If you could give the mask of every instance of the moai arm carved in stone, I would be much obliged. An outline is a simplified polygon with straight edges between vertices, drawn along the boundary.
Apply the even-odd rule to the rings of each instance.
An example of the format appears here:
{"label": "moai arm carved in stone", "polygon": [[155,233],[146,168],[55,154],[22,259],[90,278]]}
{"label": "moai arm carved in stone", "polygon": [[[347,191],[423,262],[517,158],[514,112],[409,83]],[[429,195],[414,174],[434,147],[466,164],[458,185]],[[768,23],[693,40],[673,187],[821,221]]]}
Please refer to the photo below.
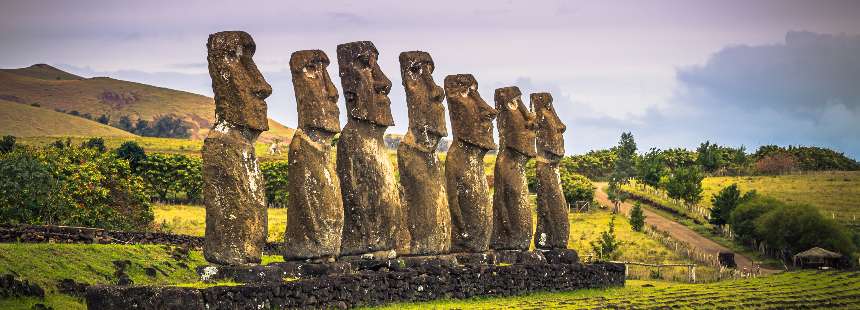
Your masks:
{"label": "moai arm carved in stone", "polygon": [[537,224],[534,243],[537,249],[566,249],[569,237],[568,206],[561,187],[559,172],[559,163],[565,152],[563,134],[566,128],[558,116],[552,103],[553,99],[550,93],[535,93],[530,95],[531,103],[537,116],[537,136],[536,140],[537,150],[536,168],[537,216]]}
{"label": "moai arm carved in stone", "polygon": [[360,41],[338,45],[337,49],[339,70],[348,114],[348,120],[337,143],[337,170],[340,180],[345,220],[342,238],[341,255],[353,255],[394,250],[398,242],[408,242],[408,236],[402,235],[409,230],[402,229],[402,214],[398,185],[394,177],[393,168],[388,159],[383,137],[385,130],[394,124],[390,109],[390,102],[388,95],[392,83],[382,72],[377,62],[378,51],[370,41]]}
{"label": "moai arm carved in stone", "polygon": [[525,167],[528,160],[535,155],[535,147],[534,116],[524,104],[521,99],[521,91],[516,87],[496,88],[495,95],[496,108],[499,112],[497,123],[500,139],[500,151],[496,159],[494,174],[493,219],[493,230],[491,248],[495,250],[515,250],[528,251],[532,236],[532,218],[525,172]]}
{"label": "moai arm carved in stone", "polygon": [[477,89],[478,83],[471,74],[448,75],[444,82],[445,90],[453,132],[453,144],[449,150],[446,159],[445,173],[449,206],[452,223],[452,252],[483,252],[489,249],[493,218],[492,206],[489,194],[489,190],[483,166],[483,159],[487,152],[497,147],[493,139],[493,121],[498,113],[481,98]]}
{"label": "moai arm carved in stone", "polygon": [[259,171],[254,150],[254,143],[261,132],[268,130],[266,98],[271,94],[271,87],[262,76],[252,59],[256,46],[250,35],[239,30],[212,34],[207,42],[209,71],[212,81],[216,110],[216,121],[202,148],[204,186],[203,190],[206,209],[206,227],[204,247],[204,255],[207,261],[217,264],[232,265],[259,263],[267,235],[267,218],[263,179]]}
{"label": "moai arm carved in stone", "polygon": [[330,62],[326,54],[319,50],[303,50],[291,54],[290,66],[297,103],[299,128],[295,133],[290,144],[289,157],[289,200],[287,210],[287,225],[284,237],[284,248],[283,255],[286,260],[319,259],[330,259],[339,256],[340,252],[344,216],[339,179],[335,171],[331,142],[335,134],[340,132],[339,109],[337,105],[338,93],[326,69]]}
{"label": "moai arm carved in stone", "polygon": [[409,130],[397,148],[400,183],[403,187],[404,193],[402,201],[405,215],[405,223],[408,228],[411,238],[409,253],[415,255],[426,255],[447,253],[450,249],[451,235],[450,213],[448,206],[442,165],[437,156],[436,149],[441,138],[448,135],[445,120],[445,109],[442,103],[445,91],[433,81],[432,74],[435,68],[434,62],[428,53],[420,51],[402,52],[399,57],[402,79],[406,92],[409,120]]}

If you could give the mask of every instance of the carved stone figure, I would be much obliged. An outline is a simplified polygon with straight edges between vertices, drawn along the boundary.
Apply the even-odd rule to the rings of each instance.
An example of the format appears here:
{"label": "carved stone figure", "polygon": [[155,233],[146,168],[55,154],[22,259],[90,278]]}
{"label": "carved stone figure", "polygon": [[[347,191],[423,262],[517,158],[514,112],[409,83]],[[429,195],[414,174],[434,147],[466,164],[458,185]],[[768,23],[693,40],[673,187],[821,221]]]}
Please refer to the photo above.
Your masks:
{"label": "carved stone figure", "polygon": [[217,264],[232,265],[259,263],[267,235],[267,213],[264,191],[264,181],[260,173],[255,155],[254,143],[261,132],[268,130],[266,98],[271,94],[271,87],[262,76],[252,59],[256,46],[250,35],[240,30],[211,34],[207,44],[208,54],[207,58],[215,99],[216,121],[202,148],[204,186],[203,191],[206,210],[206,225],[204,255],[207,261]]}
{"label": "carved stone figure", "polygon": [[411,238],[409,253],[415,255],[443,254],[449,251],[451,238],[451,223],[442,164],[438,159],[436,149],[441,138],[447,136],[447,130],[445,122],[444,93],[443,89],[435,83],[432,77],[435,65],[429,54],[421,51],[402,52],[399,57],[402,79],[406,92],[409,120],[409,130],[399,145],[397,150],[400,181],[404,193],[402,199],[406,224]]}
{"label": "carved stone figure", "polygon": [[309,259],[329,259],[339,257],[344,219],[344,212],[341,196],[340,184],[334,166],[332,139],[340,131],[339,110],[337,105],[338,93],[326,69],[330,62],[326,54],[319,50],[303,50],[291,54],[290,66],[297,104],[299,127],[296,131],[290,144],[289,157],[289,200],[287,208],[287,224],[284,240],[283,257],[288,260]]}
{"label": "carved stone figure", "polygon": [[493,121],[498,113],[481,98],[477,89],[478,83],[471,74],[448,75],[445,79],[444,84],[453,132],[453,144],[447,153],[445,171],[449,207],[452,223],[452,252],[483,252],[488,250],[492,231],[493,213],[488,186],[483,165],[483,159],[487,152],[497,147],[493,139]]}
{"label": "carved stone figure", "polygon": [[394,124],[390,109],[390,102],[388,95],[392,83],[383,73],[377,63],[378,51],[370,41],[360,41],[338,45],[337,49],[339,70],[348,114],[348,121],[341,134],[337,144],[337,170],[340,180],[345,220],[342,238],[341,255],[353,255],[394,250],[398,242],[408,245],[408,230],[402,228],[402,214],[398,185],[394,177],[393,168],[389,162],[383,138],[386,128]]}
{"label": "carved stone figure", "polygon": [[536,143],[537,147],[536,170],[537,214],[537,224],[534,243],[537,249],[566,249],[569,237],[568,206],[561,188],[559,172],[559,163],[565,152],[563,134],[566,128],[558,116],[552,104],[553,99],[550,93],[535,93],[530,95],[530,100],[536,114],[537,130]]}
{"label": "carved stone figure", "polygon": [[532,218],[525,172],[525,167],[528,160],[535,155],[535,147],[534,116],[524,104],[521,99],[521,91],[516,87],[506,87],[495,90],[495,104],[499,114],[497,119],[500,141],[500,151],[496,159],[494,174],[493,220],[493,233],[490,247],[495,250],[515,250],[528,251],[532,236]]}

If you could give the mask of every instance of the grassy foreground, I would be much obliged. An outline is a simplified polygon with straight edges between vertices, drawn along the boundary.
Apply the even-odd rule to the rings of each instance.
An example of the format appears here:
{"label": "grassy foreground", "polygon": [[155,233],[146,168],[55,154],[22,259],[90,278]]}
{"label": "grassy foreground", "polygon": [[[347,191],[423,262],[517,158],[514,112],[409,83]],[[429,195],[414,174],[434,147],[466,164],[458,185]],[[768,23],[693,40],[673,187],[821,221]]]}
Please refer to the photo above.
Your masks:
{"label": "grassy foreground", "polygon": [[551,293],[539,293],[512,297],[480,298],[464,300],[444,300],[421,303],[405,303],[388,305],[380,309],[545,309],[568,308],[574,309],[617,308],[647,309],[656,308],[706,309],[721,308],[757,309],[766,308],[774,309],[797,308],[842,308],[847,309],[860,307],[860,272],[827,272],[805,271],[785,273],[758,278],[726,281],[708,284],[679,284],[668,282],[644,281],[631,280],[622,288],[580,290],[571,292]]}

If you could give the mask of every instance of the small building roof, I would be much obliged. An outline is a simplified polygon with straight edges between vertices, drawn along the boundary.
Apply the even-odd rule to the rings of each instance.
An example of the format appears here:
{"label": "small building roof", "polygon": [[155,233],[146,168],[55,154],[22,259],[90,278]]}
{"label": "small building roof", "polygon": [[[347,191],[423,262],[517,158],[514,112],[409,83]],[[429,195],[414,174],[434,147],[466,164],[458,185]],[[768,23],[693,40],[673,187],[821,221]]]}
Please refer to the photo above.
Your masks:
{"label": "small building roof", "polygon": [[813,247],[813,248],[797,254],[794,257],[795,259],[800,258],[838,258],[842,257],[842,254],[834,252],[818,247]]}

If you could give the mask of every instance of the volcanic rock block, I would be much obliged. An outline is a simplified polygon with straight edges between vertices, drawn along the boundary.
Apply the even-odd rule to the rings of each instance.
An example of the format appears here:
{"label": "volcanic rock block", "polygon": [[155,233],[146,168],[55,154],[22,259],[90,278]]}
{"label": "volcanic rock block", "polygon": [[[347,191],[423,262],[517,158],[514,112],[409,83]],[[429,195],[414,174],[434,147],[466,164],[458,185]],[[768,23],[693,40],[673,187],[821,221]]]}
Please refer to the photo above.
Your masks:
{"label": "volcanic rock block", "polygon": [[267,235],[267,218],[263,179],[258,167],[253,144],[261,132],[268,130],[265,99],[271,94],[271,87],[263,78],[252,59],[256,47],[252,38],[246,32],[232,31],[211,34],[207,43],[209,68],[216,105],[216,122],[205,141],[202,149],[204,186],[203,191],[206,210],[206,229],[204,247],[204,255],[207,261],[217,264],[236,265],[260,262]]}
{"label": "volcanic rock block", "polygon": [[448,75],[445,79],[444,84],[453,131],[453,144],[449,150],[446,159],[445,173],[449,207],[452,223],[451,252],[483,252],[488,251],[493,220],[492,206],[489,194],[489,190],[483,166],[483,159],[487,152],[497,147],[493,139],[493,121],[498,113],[483,100],[477,90],[477,82],[471,74]]}
{"label": "volcanic rock block", "polygon": [[408,244],[408,230],[402,228],[402,213],[398,185],[394,177],[393,168],[388,160],[383,138],[384,133],[387,127],[394,125],[390,109],[390,101],[387,95],[391,87],[391,82],[383,73],[377,63],[378,51],[370,41],[360,41],[338,45],[337,49],[339,70],[348,114],[348,120],[337,143],[337,172],[340,180],[345,220],[342,236],[341,255],[353,255],[395,249],[397,243]]}
{"label": "volcanic rock block", "polygon": [[497,123],[500,139],[500,151],[496,159],[494,175],[493,218],[493,230],[490,247],[495,250],[515,250],[528,251],[532,236],[532,218],[525,169],[526,164],[530,157],[535,157],[535,149],[534,116],[522,102],[520,90],[516,87],[496,88],[495,95],[496,108],[499,112]]}
{"label": "volcanic rock block", "polygon": [[564,155],[564,145],[563,134],[566,128],[559,118],[552,104],[553,97],[548,93],[535,93],[530,95],[531,103],[537,115],[536,143],[537,147],[536,172],[537,212],[537,224],[534,243],[537,249],[566,249],[569,237],[569,224],[568,217],[569,209],[560,184],[559,167],[560,160]]}
{"label": "volcanic rock block", "polygon": [[306,50],[293,53],[290,60],[291,73],[296,96],[299,119],[299,128],[295,133],[290,145],[289,158],[289,200],[287,210],[287,226],[285,231],[283,256],[287,260],[311,259],[327,257],[332,259],[340,254],[341,241],[344,218],[344,211],[341,198],[340,182],[335,171],[331,142],[335,134],[340,132],[339,111],[337,104],[338,93],[326,69],[329,64],[329,60],[326,54],[319,50]]}
{"label": "volcanic rock block", "polygon": [[448,135],[445,120],[445,109],[442,103],[445,91],[435,83],[432,76],[435,66],[430,54],[420,51],[402,52],[399,56],[402,79],[406,92],[409,120],[409,130],[397,148],[400,183],[403,187],[402,205],[405,211],[403,222],[408,229],[411,240],[408,252],[414,255],[423,255],[447,253],[450,249],[451,235],[451,222],[442,164],[438,159],[436,149],[441,138]]}

